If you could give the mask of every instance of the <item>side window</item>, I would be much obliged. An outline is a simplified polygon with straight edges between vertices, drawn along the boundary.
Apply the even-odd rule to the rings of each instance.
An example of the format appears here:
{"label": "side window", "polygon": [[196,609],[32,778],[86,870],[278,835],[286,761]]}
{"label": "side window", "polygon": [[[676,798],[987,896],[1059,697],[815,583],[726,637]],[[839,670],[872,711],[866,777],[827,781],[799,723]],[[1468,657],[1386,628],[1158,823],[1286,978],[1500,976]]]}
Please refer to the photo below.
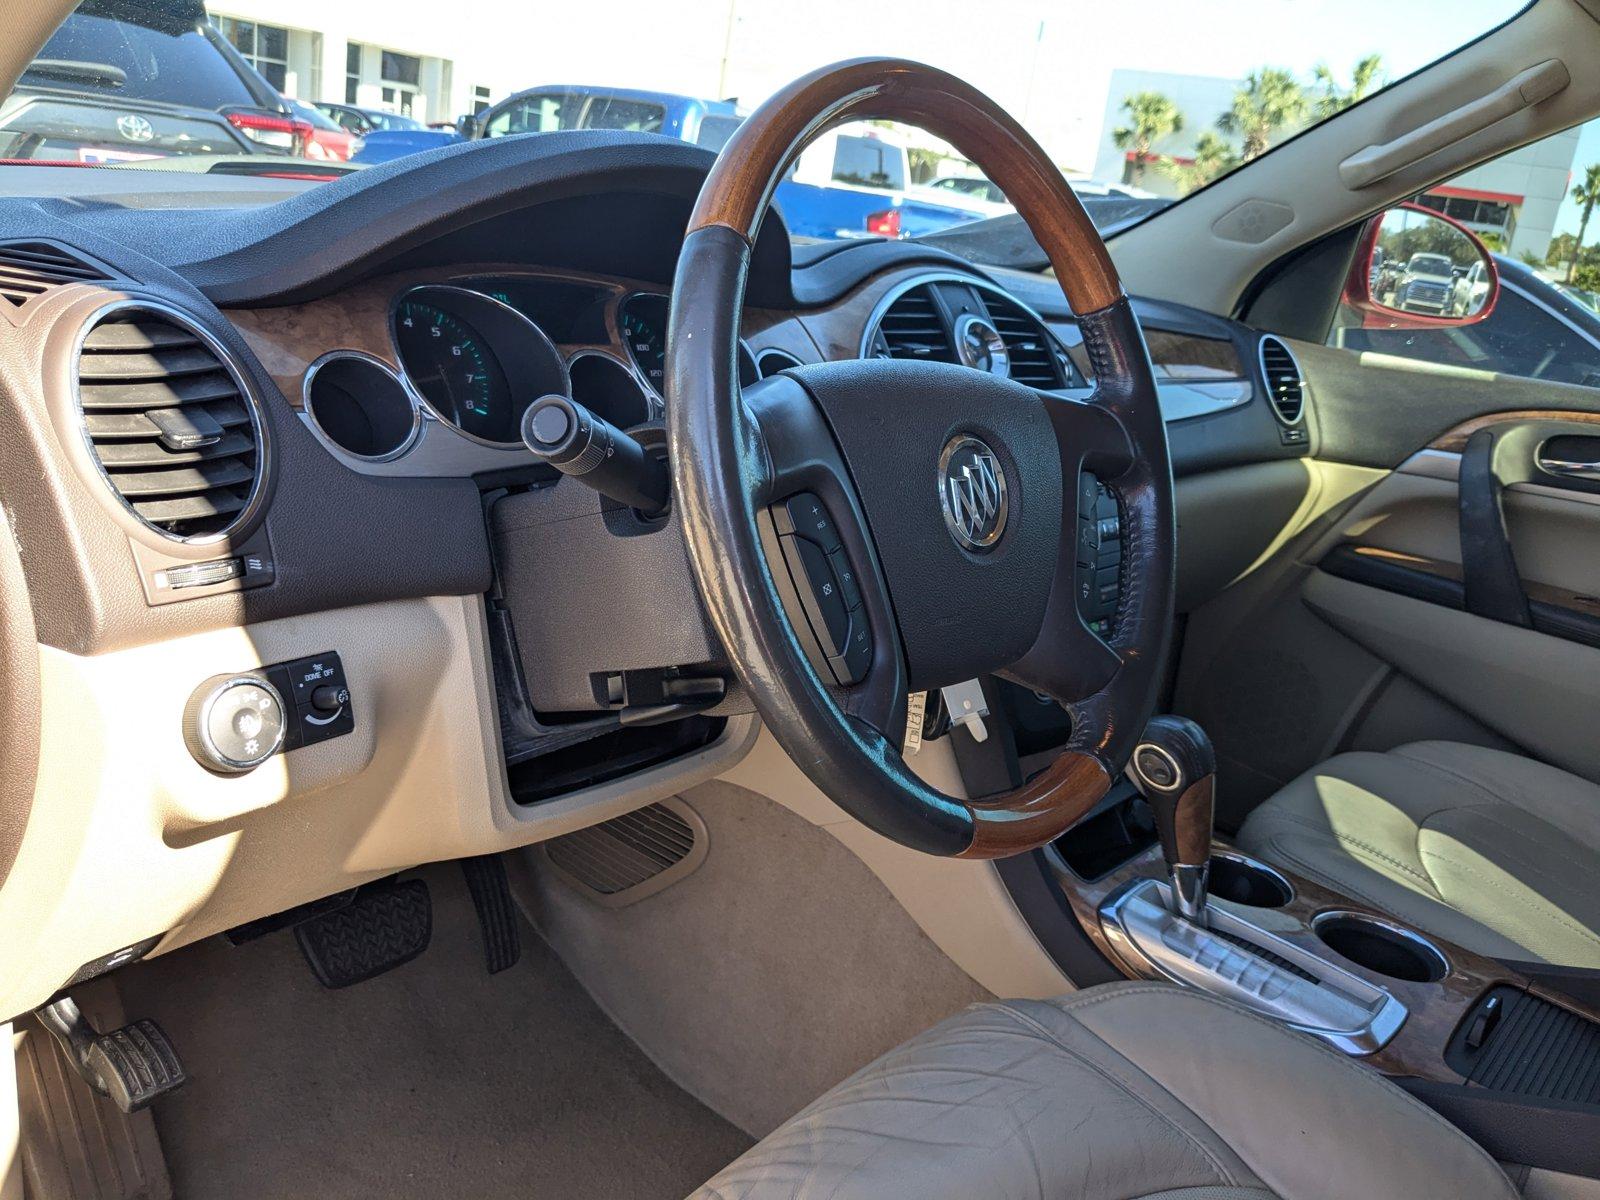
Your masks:
{"label": "side window", "polygon": [[[1489,316],[1475,323],[1458,325],[1399,322],[1423,327],[1389,328],[1342,308],[1326,341],[1333,346],[1535,379],[1600,388],[1600,221],[1590,221],[1600,197],[1600,120],[1515,150],[1413,198],[1414,205],[1435,211],[1469,229],[1491,253],[1500,287]],[[1429,311],[1410,298],[1413,289],[1422,297],[1431,281],[1425,252],[1403,261],[1384,261],[1381,244],[1371,268],[1373,293],[1386,304],[1409,311]],[[1465,312],[1490,289],[1489,274],[1481,262],[1457,273],[1450,294],[1454,312]]]}
{"label": "side window", "polygon": [[487,123],[484,132],[484,137],[497,137],[536,131],[540,129],[535,113],[538,101],[520,100],[511,103],[493,115]]}
{"label": "side window", "polygon": [[902,190],[906,187],[905,164],[906,155],[903,148],[876,138],[841,134],[836,140],[832,176],[835,182],[893,190]]}

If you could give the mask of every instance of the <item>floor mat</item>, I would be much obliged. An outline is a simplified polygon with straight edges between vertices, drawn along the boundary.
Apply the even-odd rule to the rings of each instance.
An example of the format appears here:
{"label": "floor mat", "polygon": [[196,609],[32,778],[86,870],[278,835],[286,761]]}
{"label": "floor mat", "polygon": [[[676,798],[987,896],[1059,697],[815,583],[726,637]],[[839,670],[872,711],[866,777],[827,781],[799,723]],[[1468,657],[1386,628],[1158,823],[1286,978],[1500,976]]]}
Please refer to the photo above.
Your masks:
{"label": "floor mat", "polygon": [[261,1200],[429,1198],[624,1200],[683,1196],[747,1148],[750,1139],[675,1086],[606,1018],[542,940],[529,935],[519,964],[492,977],[485,972],[476,918],[458,869],[426,872],[435,905],[433,943],[422,956],[375,979],[335,992],[316,983],[288,930],[234,948],[218,938],[123,972],[118,978],[128,1012],[160,1021],[182,1055],[192,1081],[153,1109],[178,1200]]}

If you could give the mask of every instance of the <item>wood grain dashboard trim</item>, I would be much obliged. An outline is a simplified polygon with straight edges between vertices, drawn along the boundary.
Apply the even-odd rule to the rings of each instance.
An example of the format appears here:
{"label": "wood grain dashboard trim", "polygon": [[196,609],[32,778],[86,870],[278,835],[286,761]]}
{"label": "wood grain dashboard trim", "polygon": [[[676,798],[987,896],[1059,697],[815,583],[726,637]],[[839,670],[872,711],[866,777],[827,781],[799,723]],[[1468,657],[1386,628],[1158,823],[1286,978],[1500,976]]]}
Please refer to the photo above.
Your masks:
{"label": "wood grain dashboard trim", "polygon": [[[639,292],[662,293],[660,284],[608,276],[536,268],[521,264],[482,261],[375,276],[331,296],[301,304],[224,310],[224,315],[235,325],[293,409],[303,408],[303,386],[310,364],[332,351],[351,350],[366,354],[400,370],[390,330],[390,311],[395,297],[415,286],[478,280],[486,276],[582,284],[606,292],[605,327],[611,338],[603,342],[556,342],[558,348],[568,361],[582,353],[598,353],[615,360],[637,377],[632,358],[620,337],[616,310],[625,297]],[[745,310],[745,340],[756,355],[768,349],[781,350],[807,363],[823,356],[806,326],[791,314],[761,309]]]}

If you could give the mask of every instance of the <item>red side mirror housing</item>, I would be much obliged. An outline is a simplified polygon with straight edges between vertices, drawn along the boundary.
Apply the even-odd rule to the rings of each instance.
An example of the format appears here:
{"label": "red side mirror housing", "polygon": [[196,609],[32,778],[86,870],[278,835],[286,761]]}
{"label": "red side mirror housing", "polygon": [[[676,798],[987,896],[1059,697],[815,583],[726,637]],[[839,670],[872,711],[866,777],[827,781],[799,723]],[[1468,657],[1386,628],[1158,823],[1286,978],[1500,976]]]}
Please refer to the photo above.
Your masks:
{"label": "red side mirror housing", "polygon": [[1395,329],[1459,326],[1477,323],[1492,314],[1501,286],[1492,253],[1468,227],[1431,209],[1408,202],[1375,215],[1363,226],[1342,298],[1343,305],[1358,317],[1354,323],[1366,328]]}

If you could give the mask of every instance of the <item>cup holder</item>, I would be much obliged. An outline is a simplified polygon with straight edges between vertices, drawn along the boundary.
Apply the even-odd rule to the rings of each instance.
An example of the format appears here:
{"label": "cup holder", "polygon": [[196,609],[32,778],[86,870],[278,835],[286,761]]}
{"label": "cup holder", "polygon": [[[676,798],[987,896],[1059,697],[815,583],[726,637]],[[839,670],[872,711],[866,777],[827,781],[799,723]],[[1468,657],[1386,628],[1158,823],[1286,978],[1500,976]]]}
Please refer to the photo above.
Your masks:
{"label": "cup holder", "polygon": [[1211,895],[1239,904],[1252,907],[1277,908],[1288,904],[1293,897],[1293,889],[1286,879],[1276,871],[1253,859],[1238,854],[1216,853],[1210,859],[1208,888]]}
{"label": "cup holder", "polygon": [[1313,930],[1330,949],[1341,956],[1376,973],[1408,982],[1427,983],[1443,979],[1448,973],[1448,964],[1441,952],[1418,934],[1402,927],[1362,914],[1350,912],[1329,912],[1318,916],[1312,923]]}

